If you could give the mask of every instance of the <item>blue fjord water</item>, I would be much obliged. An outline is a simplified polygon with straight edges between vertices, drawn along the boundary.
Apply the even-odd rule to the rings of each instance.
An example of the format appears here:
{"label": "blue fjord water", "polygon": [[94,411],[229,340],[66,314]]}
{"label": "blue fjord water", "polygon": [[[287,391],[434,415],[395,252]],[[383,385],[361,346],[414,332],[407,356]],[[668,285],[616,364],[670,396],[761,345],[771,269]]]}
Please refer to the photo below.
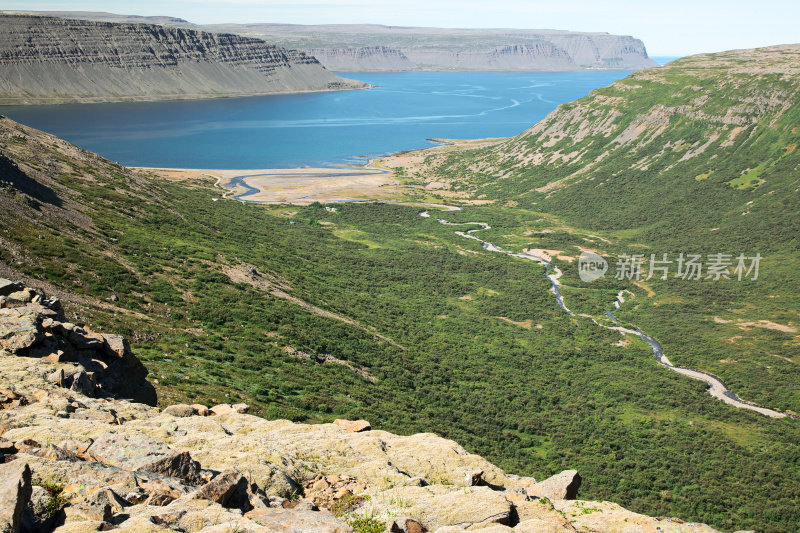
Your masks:
{"label": "blue fjord water", "polygon": [[342,73],[346,77],[358,79],[377,86],[368,90],[190,101],[22,106],[0,106],[0,114],[66,139],[82,147],[129,166],[232,169],[314,167],[359,163],[370,157],[431,146],[430,138],[476,138],[514,136],[543,118],[559,104],[575,100],[628,74],[617,71],[552,73],[427,72],[417,73]]}

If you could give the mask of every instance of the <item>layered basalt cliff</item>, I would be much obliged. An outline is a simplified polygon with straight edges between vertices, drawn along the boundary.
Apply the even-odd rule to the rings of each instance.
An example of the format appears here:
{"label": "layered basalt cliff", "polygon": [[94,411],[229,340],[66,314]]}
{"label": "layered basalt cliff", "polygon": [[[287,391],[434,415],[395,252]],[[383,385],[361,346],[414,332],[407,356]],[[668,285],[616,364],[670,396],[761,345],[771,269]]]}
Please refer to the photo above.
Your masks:
{"label": "layered basalt cliff", "polygon": [[[630,36],[548,30],[490,29],[463,29],[396,27],[373,25],[329,25],[313,26],[270,24],[221,24],[207,26],[214,31],[223,31],[261,38],[289,47],[301,49],[317,57],[326,67],[336,70],[472,70],[565,71],[608,69],[635,70],[657,66],[648,56],[643,41]],[[397,64],[397,55],[406,56],[408,64]],[[373,52],[367,57],[359,51],[368,49]]]}
{"label": "layered basalt cliff", "polygon": [[569,31],[525,29],[460,29],[388,26],[361,24],[315,25],[267,24],[263,23],[198,25],[172,17],[143,17],[91,12],[43,12],[49,16],[111,22],[144,22],[174,27],[229,33],[260,39],[288,48],[299,49],[315,57],[328,69],[347,72],[368,71],[472,70],[565,71],[605,69],[634,70],[652,67],[658,65],[649,58],[643,42],[631,36]]}
{"label": "layered basalt cliff", "polygon": [[214,34],[187,29],[145,24],[118,24],[45,17],[0,15],[0,103],[54,103],[58,102],[181,99],[361,88],[364,84],[341,78],[322,67],[316,59],[296,50],[288,50],[256,39],[227,34]]}
{"label": "layered basalt cliff", "polygon": [[415,64],[400,50],[383,46],[367,46],[363,47],[323,48],[311,48],[303,51],[316,58],[329,69],[337,71],[351,72],[358,71],[410,71],[416,68]]}

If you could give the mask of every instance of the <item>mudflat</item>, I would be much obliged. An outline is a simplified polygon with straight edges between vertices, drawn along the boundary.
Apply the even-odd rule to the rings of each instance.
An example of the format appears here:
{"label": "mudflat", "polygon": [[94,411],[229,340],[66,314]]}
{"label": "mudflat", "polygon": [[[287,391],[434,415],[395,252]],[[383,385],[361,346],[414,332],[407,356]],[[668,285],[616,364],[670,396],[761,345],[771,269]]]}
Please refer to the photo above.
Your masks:
{"label": "mudflat", "polygon": [[360,200],[377,200],[402,199],[401,187],[390,171],[377,168],[361,167],[359,168],[314,168],[233,170],[227,169],[169,169],[143,168],[139,169],[173,181],[191,181],[210,178],[215,180],[217,186],[226,190],[224,196],[250,201],[265,203],[286,203],[305,205],[318,201],[324,203]]}

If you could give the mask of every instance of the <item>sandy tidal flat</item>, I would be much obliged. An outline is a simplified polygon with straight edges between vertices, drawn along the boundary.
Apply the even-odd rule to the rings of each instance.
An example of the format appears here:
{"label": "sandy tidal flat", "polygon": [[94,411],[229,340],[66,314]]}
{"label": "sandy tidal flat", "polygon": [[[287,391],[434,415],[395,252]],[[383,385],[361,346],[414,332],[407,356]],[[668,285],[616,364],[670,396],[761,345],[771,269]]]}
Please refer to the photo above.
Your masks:
{"label": "sandy tidal flat", "polygon": [[214,178],[217,185],[226,189],[226,196],[238,196],[246,193],[247,189],[239,185],[229,189],[232,183],[240,180],[259,191],[240,197],[244,200],[266,203],[288,203],[300,205],[306,205],[317,201],[325,203],[358,200],[374,200],[399,199],[403,196],[398,183],[391,173],[376,169],[356,169],[344,168],[340,169],[320,168],[276,169],[234,170],[188,169],[149,169],[142,169],[167,179],[179,181],[189,181],[206,178]]}

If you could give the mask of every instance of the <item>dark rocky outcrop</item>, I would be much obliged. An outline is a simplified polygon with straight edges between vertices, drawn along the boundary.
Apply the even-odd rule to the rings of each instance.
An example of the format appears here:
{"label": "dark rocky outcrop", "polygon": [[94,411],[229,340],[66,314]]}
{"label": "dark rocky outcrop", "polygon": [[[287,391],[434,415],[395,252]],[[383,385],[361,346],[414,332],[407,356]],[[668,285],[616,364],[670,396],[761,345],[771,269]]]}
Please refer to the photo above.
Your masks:
{"label": "dark rocky outcrop", "polygon": [[60,302],[57,298],[49,298],[40,290],[26,288],[20,283],[0,278],[0,349],[22,356],[38,358],[53,365],[48,374],[48,381],[87,396],[124,398],[131,399],[150,405],[156,405],[156,391],[146,379],[148,372],[141,362],[133,354],[127,341],[119,335],[97,333],[65,321]]}
{"label": "dark rocky outcrop", "polygon": [[0,531],[12,533],[18,533],[22,531],[24,509],[31,497],[32,490],[31,479],[31,470],[27,464],[17,463],[12,463],[8,465],[0,465]]}
{"label": "dark rocky outcrop", "polygon": [[215,34],[186,29],[144,24],[120,24],[30,16],[0,15],[0,103],[54,103],[72,101],[106,101],[180,99],[362,88],[364,84],[341,78],[323,68],[315,58],[295,50],[288,50],[256,39],[227,34]]}

